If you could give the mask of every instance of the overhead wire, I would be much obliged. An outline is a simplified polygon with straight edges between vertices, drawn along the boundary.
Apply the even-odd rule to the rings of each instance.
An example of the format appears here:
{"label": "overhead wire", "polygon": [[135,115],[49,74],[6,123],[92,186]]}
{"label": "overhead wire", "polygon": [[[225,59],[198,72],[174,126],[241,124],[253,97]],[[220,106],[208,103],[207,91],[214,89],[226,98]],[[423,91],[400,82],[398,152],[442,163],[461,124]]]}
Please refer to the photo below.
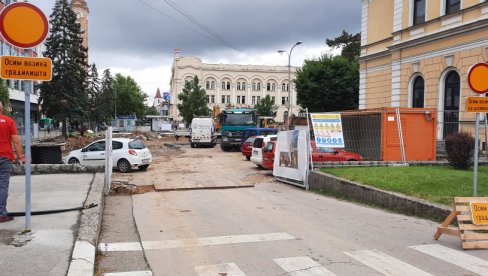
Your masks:
{"label": "overhead wire", "polygon": [[164,12],[143,0],[139,0],[140,2],[159,13],[179,24],[212,40],[223,46],[227,47],[240,53],[258,62],[263,63],[269,64],[268,62],[264,62],[258,58],[252,56],[239,47],[222,36],[213,30],[209,27],[198,20],[190,14],[186,12],[180,7],[171,0],[161,0],[165,3],[195,25],[203,31],[197,30],[182,22],[176,19]]}

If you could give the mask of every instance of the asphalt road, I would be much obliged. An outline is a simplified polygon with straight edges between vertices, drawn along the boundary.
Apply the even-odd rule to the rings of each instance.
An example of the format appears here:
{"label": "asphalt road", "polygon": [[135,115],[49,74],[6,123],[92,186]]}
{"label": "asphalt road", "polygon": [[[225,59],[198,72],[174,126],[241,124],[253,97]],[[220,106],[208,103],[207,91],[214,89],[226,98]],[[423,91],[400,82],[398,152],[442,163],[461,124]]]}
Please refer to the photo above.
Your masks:
{"label": "asphalt road", "polygon": [[[437,242],[432,237],[438,224],[433,222],[401,215],[308,192],[296,187],[274,181],[269,172],[258,169],[237,152],[223,152],[217,147],[213,149],[182,147],[179,158],[171,158],[171,168],[179,168],[188,173],[184,180],[184,187],[200,187],[203,180],[215,178],[217,184],[223,178],[236,184],[251,183],[256,186],[249,188],[192,190],[142,193],[121,199],[132,204],[131,208],[127,204],[111,206],[110,219],[113,223],[106,224],[105,216],[100,248],[105,256],[101,262],[105,272],[140,272],[134,275],[153,275],[378,275],[488,275],[488,250],[462,251],[459,239],[445,235]],[[125,224],[132,231],[120,231],[123,227],[113,227],[116,222]],[[135,172],[132,181],[144,178],[142,173]],[[120,267],[116,266],[116,255],[123,256]],[[193,179],[192,171],[204,167],[205,176],[200,169]],[[211,156],[211,161],[203,161],[197,156]],[[165,162],[159,162],[161,171],[164,175]],[[130,263],[132,253],[135,257],[133,268]],[[171,181],[169,177],[161,177],[159,181]]]}

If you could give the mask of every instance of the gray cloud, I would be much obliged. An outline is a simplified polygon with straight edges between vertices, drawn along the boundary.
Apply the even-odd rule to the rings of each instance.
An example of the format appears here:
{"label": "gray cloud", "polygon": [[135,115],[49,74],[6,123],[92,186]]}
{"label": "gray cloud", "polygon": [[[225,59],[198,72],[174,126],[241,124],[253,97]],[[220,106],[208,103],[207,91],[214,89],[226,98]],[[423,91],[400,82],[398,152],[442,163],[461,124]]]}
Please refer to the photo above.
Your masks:
{"label": "gray cloud", "polygon": [[[203,58],[206,61],[227,60],[232,62],[242,60],[243,53],[248,56],[259,56],[268,53],[275,53],[279,49],[287,49],[296,41],[301,40],[305,43],[299,47],[304,51],[307,47],[321,45],[326,48],[325,39],[335,37],[341,33],[343,29],[353,33],[360,32],[361,1],[313,0],[205,0],[170,0],[183,10],[241,51],[239,52],[212,37],[173,9],[163,0],[87,0],[90,11],[89,20],[89,34],[90,62],[95,62],[99,67],[132,67],[141,68],[156,61],[162,65],[167,66],[171,64],[174,48],[180,48],[183,55],[191,55]],[[31,0],[30,2],[38,6],[49,16],[52,12],[55,0]]]}

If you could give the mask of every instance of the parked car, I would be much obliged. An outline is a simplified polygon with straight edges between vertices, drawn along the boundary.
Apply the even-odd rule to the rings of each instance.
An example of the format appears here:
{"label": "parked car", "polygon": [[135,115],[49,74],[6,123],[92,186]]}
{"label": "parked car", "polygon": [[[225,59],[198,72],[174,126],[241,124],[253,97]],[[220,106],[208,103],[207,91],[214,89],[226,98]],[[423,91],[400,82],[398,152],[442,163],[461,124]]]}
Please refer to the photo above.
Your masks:
{"label": "parked car", "polygon": [[256,137],[257,136],[250,136],[252,137],[248,137],[244,142],[241,147],[242,155],[244,155],[248,161],[249,161],[252,155],[252,153],[253,143]]}
{"label": "parked car", "polygon": [[[311,142],[312,154],[312,161],[315,162],[345,161],[362,161],[363,159],[359,154],[347,151],[341,149],[331,148],[317,148],[315,142],[313,141]],[[276,141],[269,141],[265,146],[262,151],[262,166],[263,168],[272,170],[274,166],[274,161],[276,146]]]}
{"label": "parked car", "polygon": [[352,152],[347,151],[337,148],[317,148],[315,140],[311,142],[312,150],[312,162],[319,162],[342,161],[361,161],[364,159],[359,154]]}
{"label": "parked car", "polygon": [[270,170],[272,170],[274,166],[274,159],[276,147],[276,141],[268,141],[262,151],[262,168]]}
{"label": "parked car", "polygon": [[243,131],[241,138],[241,145],[248,137],[253,136],[260,136],[260,135],[264,136],[273,134],[277,134],[279,131],[279,129],[275,128],[248,128]]}
{"label": "parked car", "polygon": [[262,165],[262,150],[268,141],[275,140],[277,139],[277,135],[268,135],[266,136],[256,136],[256,137],[253,143],[252,154],[251,158],[250,160],[258,166],[261,167]]}
{"label": "parked car", "polygon": [[[152,156],[148,148],[146,148],[143,142],[137,139],[121,138],[112,138],[112,149],[113,167],[122,172],[130,172],[132,168],[137,167],[141,170],[146,170],[152,161]],[[105,140],[98,140],[80,149],[72,151],[63,159],[63,163],[68,164],[75,164],[99,166],[105,166]]]}

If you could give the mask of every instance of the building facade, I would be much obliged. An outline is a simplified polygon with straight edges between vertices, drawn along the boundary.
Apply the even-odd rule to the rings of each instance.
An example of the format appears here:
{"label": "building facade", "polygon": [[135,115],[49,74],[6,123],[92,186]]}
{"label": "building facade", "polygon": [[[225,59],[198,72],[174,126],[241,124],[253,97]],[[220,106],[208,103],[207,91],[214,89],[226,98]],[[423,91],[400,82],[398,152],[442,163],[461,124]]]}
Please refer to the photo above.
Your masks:
{"label": "building facade", "polygon": [[86,0],[72,0],[71,3],[71,7],[74,12],[76,15],[76,22],[80,24],[80,28],[83,33],[83,47],[87,48],[88,50],[88,19],[89,11],[88,6]]}
{"label": "building facade", "polygon": [[[170,82],[171,103],[170,108],[170,116],[177,120],[181,120],[177,107],[178,99],[178,94],[182,92],[185,82],[192,80],[194,76],[198,76],[201,87],[206,90],[208,106],[210,110],[217,105],[222,110],[228,107],[245,107],[253,108],[255,104],[269,94],[277,108],[276,122],[283,122],[288,113],[288,95],[291,94],[291,113],[296,115],[300,110],[296,103],[296,92],[293,85],[288,91],[288,66],[233,65],[231,64],[210,64],[202,63],[201,59],[193,57],[175,57],[172,67],[172,76]],[[294,79],[297,68],[291,66],[291,78]]]}
{"label": "building facade", "polygon": [[472,128],[474,114],[465,112],[465,97],[477,95],[470,90],[466,80],[469,68],[475,63],[488,61],[488,0],[362,0],[361,56],[360,61],[360,109],[386,107],[420,107],[437,109],[437,139],[442,140],[450,133],[456,132],[465,127]]}

